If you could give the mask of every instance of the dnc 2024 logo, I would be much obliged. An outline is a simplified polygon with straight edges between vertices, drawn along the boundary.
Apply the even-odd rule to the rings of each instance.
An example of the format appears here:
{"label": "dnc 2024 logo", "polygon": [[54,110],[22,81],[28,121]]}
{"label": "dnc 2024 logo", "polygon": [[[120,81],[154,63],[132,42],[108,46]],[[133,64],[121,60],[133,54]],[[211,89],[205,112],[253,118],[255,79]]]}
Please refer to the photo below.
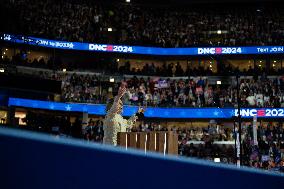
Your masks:
{"label": "dnc 2024 logo", "polygon": [[89,50],[95,51],[99,51],[114,52],[133,52],[133,48],[130,46],[125,46],[113,45],[97,44],[89,44]]}
{"label": "dnc 2024 logo", "polygon": [[[282,109],[267,109],[263,108],[265,109],[242,109],[240,110],[240,114],[241,116],[246,117],[251,117],[255,116],[260,117],[284,117],[284,110]],[[238,114],[238,111],[239,110],[235,109],[235,116],[236,116],[240,115]]]}
{"label": "dnc 2024 logo", "polygon": [[215,48],[198,48],[197,50],[198,52],[196,53],[200,55],[205,54],[203,55],[210,54],[241,54],[242,52],[242,48],[238,47],[237,48],[233,47],[232,48],[228,47],[217,47]]}

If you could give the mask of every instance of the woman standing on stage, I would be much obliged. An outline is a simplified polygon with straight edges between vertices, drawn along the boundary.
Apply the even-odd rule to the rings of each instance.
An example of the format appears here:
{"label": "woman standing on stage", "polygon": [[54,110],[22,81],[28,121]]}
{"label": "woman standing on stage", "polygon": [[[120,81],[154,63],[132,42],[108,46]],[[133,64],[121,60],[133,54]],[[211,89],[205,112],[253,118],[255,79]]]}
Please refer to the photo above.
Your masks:
{"label": "woman standing on stage", "polygon": [[131,116],[128,120],[123,118],[121,114],[122,114],[123,110],[123,103],[121,99],[125,93],[126,91],[126,85],[122,84],[119,89],[118,94],[114,99],[110,100],[109,101],[106,107],[107,112],[105,117],[103,129],[104,129],[104,134],[103,143],[106,144],[110,144],[116,146],[117,144],[117,133],[120,132],[126,132],[127,129],[131,129],[135,124],[139,114],[143,114],[144,113],[144,109],[143,108],[139,108],[137,113]]}

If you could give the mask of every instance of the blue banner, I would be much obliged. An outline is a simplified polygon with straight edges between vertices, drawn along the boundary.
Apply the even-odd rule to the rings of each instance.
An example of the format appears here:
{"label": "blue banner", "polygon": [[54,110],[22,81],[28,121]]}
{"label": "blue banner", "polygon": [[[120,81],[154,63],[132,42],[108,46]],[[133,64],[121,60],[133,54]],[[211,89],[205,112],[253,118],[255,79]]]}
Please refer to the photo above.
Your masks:
{"label": "blue banner", "polygon": [[[145,112],[145,117],[154,118],[184,118],[207,119],[219,119],[217,118],[229,119],[233,117],[238,115],[237,109],[231,108],[160,108],[148,107]],[[105,115],[105,105],[99,104],[89,104],[67,103],[61,103],[55,102],[34,100],[15,98],[9,98],[9,106],[25,107],[28,108],[42,109],[54,111],[79,112],[86,112],[90,114],[97,115]],[[241,108],[241,116],[244,118],[251,118],[254,116],[266,118],[284,118],[284,108]],[[124,106],[123,112],[123,116],[130,116],[137,112],[138,108],[137,106]]]}
{"label": "blue banner", "polygon": [[102,44],[88,43],[72,42],[52,40],[33,37],[30,37],[19,35],[3,34],[0,38],[2,40],[22,44],[34,45],[44,47],[63,49],[76,50],[88,51],[107,52],[121,53],[132,54],[155,55],[177,55],[175,56],[184,55],[191,55],[195,56],[206,55],[224,55],[247,54],[277,54],[284,53],[284,46],[262,46],[240,47],[205,47],[183,48],[164,48],[152,47],[134,46],[120,45]]}

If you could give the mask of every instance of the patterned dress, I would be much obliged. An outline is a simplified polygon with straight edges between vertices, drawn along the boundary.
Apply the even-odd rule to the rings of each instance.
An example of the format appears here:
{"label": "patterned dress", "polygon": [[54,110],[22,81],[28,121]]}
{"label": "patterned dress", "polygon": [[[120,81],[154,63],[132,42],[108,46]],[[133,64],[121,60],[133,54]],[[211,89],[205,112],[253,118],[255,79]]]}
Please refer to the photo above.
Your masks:
{"label": "patterned dress", "polygon": [[117,144],[117,133],[120,132],[126,132],[127,128],[132,128],[136,122],[137,118],[137,116],[135,116],[135,114],[128,119],[128,120],[123,118],[120,114],[117,113],[120,105],[119,104],[120,99],[116,99],[119,97],[115,97],[114,103],[113,104],[109,111],[107,113],[105,117],[104,124],[103,123],[104,135],[103,142],[104,144],[108,144],[116,146]]}

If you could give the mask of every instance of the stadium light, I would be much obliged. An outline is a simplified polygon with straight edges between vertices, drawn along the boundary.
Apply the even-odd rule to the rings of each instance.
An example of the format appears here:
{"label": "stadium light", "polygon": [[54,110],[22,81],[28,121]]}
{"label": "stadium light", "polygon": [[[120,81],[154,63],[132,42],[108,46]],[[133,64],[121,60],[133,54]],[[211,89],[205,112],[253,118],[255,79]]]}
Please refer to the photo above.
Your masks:
{"label": "stadium light", "polygon": [[214,162],[219,163],[220,163],[220,158],[214,158]]}
{"label": "stadium light", "polygon": [[217,34],[222,34],[222,31],[221,30],[217,30]]}
{"label": "stadium light", "polygon": [[219,80],[217,81],[217,85],[221,85],[222,82]]}
{"label": "stadium light", "polygon": [[114,83],[114,78],[111,77],[109,81],[112,83]]}
{"label": "stadium light", "polygon": [[108,30],[107,28],[108,32],[112,32],[112,28],[108,28]]}

